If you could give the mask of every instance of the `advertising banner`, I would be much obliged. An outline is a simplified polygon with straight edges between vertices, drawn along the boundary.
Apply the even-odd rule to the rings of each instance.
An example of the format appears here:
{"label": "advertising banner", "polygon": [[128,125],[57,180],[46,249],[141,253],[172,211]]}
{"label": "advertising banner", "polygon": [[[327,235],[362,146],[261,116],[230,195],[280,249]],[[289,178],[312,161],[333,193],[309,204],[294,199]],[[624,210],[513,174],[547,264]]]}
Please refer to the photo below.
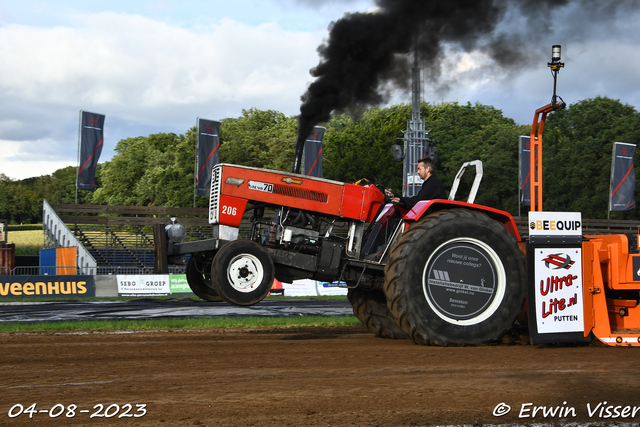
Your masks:
{"label": "advertising banner", "polygon": [[580,212],[529,212],[529,236],[526,251],[528,277],[527,296],[527,311],[529,319],[529,330],[532,344],[571,342],[586,342],[590,338],[585,336],[585,322],[583,284],[582,243],[583,237],[582,216]]}
{"label": "advertising banner", "polygon": [[63,276],[47,275],[41,276],[18,275],[14,276],[0,276],[0,296],[4,298],[74,298],[95,297],[95,287],[94,276],[75,275],[73,276]]}
{"label": "advertising banner", "polygon": [[76,183],[77,188],[91,191],[95,191],[96,187],[95,182],[95,172],[102,149],[104,140],[103,131],[105,116],[100,114],[92,113],[80,110],[79,153],[79,159]]}
{"label": "advertising banner", "polygon": [[170,293],[171,295],[190,296],[194,295],[189,285],[185,274],[180,275],[169,275],[169,281]]}
{"label": "advertising banner", "polygon": [[191,296],[193,293],[186,279],[186,275],[117,275],[118,296],[141,296],[145,297],[154,296]]}
{"label": "advertising banner", "polygon": [[584,328],[582,262],[582,248],[563,248],[536,248],[534,256],[535,268],[535,308],[538,334],[548,333],[583,332]]}
{"label": "advertising banner", "polygon": [[288,297],[313,296],[344,295],[346,295],[348,290],[345,282],[321,282],[309,279],[299,279],[301,280],[296,280],[292,283],[281,283],[284,290],[283,296]]}
{"label": "advertising banner", "polygon": [[219,153],[220,139],[219,135],[222,122],[198,118],[197,121],[197,128],[196,173],[196,195],[201,195],[208,196],[210,192],[211,178],[212,167],[219,163]]}
{"label": "advertising banner", "polygon": [[117,275],[118,296],[168,296],[170,293],[169,275]]}
{"label": "advertising banner", "polygon": [[634,155],[636,145],[618,142],[614,142],[612,165],[610,193],[610,202],[609,211],[624,211],[634,209],[635,207],[634,193],[636,180],[634,168]]}
{"label": "advertising banner", "polygon": [[314,127],[312,132],[305,142],[304,147],[304,165],[305,175],[318,177],[323,178],[322,151],[322,145],[325,131],[325,127]]}
{"label": "advertising banner", "polygon": [[317,288],[319,295],[324,296],[343,295],[347,295],[348,291],[346,282],[340,282],[334,281],[336,282],[318,282]]}
{"label": "advertising banner", "polygon": [[527,206],[530,206],[530,136],[520,136],[519,141],[519,186],[521,198],[520,203]]}
{"label": "advertising banner", "polygon": [[284,296],[319,296],[316,285],[316,280],[306,279],[300,279],[302,280],[297,280],[292,283],[282,283],[284,290]]}
{"label": "advertising banner", "polygon": [[529,212],[529,233],[530,237],[541,236],[554,236],[558,237],[567,236],[581,236],[583,231],[580,213],[572,212],[532,212]]}

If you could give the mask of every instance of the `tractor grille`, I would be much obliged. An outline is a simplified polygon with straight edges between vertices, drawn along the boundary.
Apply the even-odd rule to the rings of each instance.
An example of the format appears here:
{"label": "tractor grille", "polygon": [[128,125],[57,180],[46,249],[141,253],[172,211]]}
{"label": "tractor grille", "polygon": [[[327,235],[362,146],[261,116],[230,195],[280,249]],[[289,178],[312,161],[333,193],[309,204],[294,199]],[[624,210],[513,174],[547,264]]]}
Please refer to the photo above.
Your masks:
{"label": "tractor grille", "polygon": [[222,167],[221,165],[215,165],[212,171],[211,187],[210,192],[209,215],[209,224],[219,224],[219,208],[220,186],[220,179]]}
{"label": "tractor grille", "polygon": [[327,194],[303,189],[295,188],[278,184],[274,185],[273,193],[276,194],[308,200],[317,202],[326,203],[328,199]]}

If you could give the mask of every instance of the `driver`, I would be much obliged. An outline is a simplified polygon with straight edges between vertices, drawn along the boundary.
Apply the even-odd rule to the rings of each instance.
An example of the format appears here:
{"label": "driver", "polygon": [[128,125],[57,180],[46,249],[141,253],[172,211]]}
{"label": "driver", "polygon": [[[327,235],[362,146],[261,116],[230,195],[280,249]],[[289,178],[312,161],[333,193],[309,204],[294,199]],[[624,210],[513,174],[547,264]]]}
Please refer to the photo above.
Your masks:
{"label": "driver", "polygon": [[424,180],[423,184],[417,195],[410,197],[397,196],[389,189],[385,189],[385,194],[390,197],[392,202],[407,209],[411,209],[418,202],[423,200],[440,199],[445,199],[447,198],[444,186],[441,180],[435,175],[435,162],[429,157],[424,157],[418,161],[418,166],[417,171],[420,178]]}

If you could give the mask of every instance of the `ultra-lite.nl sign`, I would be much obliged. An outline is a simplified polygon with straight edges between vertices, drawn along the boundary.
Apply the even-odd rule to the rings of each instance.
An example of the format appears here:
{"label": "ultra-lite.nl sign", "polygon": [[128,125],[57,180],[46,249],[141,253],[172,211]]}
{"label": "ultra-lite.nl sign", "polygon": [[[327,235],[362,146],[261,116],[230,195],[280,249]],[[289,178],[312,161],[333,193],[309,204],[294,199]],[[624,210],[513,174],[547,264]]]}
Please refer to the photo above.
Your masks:
{"label": "ultra-lite.nl sign", "polygon": [[583,288],[581,248],[536,248],[534,256],[535,268],[535,279],[534,286],[538,333],[579,332],[584,331]]}
{"label": "ultra-lite.nl sign", "polygon": [[528,258],[534,271],[530,272],[529,297],[533,296],[535,321],[538,334],[554,334],[575,333],[584,332],[584,313],[582,259],[582,221],[580,212],[529,212],[529,235]]}

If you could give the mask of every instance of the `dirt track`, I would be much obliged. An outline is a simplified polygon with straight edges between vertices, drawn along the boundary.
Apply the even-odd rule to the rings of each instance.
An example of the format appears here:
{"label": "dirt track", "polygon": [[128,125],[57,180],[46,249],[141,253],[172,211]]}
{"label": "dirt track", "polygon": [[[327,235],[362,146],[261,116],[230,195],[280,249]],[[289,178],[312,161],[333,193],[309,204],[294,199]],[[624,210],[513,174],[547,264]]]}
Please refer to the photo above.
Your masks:
{"label": "dirt track", "polygon": [[[598,411],[590,418],[586,404],[629,405],[640,408],[640,368],[637,348],[608,348],[595,343],[589,346],[528,346],[521,337],[508,337],[500,344],[469,348],[422,347],[407,340],[396,341],[377,338],[361,327],[277,330],[173,331],[114,333],[13,333],[1,334],[0,425],[24,426],[45,425],[234,426],[257,425],[290,426],[414,425],[494,423],[558,423],[582,421],[601,422],[611,421]],[[130,415],[137,415],[135,404],[146,404],[146,415],[139,418],[117,418],[125,410],[112,405],[109,414],[118,414],[112,418],[90,418],[94,405],[101,404],[106,408],[113,404],[133,404]],[[528,403],[523,414],[531,414],[534,406],[575,408],[576,417],[547,416],[539,412],[535,418],[518,418],[522,405]],[[8,411],[18,403],[25,408],[37,402],[37,410],[49,410],[57,404],[65,405],[65,412],[53,420],[48,413],[25,414],[9,419]],[[513,410],[502,418],[493,416],[494,408],[504,401]],[[640,411],[635,417],[617,418],[612,421],[631,423],[640,421]],[[70,404],[78,405],[74,417],[64,417]]]}

